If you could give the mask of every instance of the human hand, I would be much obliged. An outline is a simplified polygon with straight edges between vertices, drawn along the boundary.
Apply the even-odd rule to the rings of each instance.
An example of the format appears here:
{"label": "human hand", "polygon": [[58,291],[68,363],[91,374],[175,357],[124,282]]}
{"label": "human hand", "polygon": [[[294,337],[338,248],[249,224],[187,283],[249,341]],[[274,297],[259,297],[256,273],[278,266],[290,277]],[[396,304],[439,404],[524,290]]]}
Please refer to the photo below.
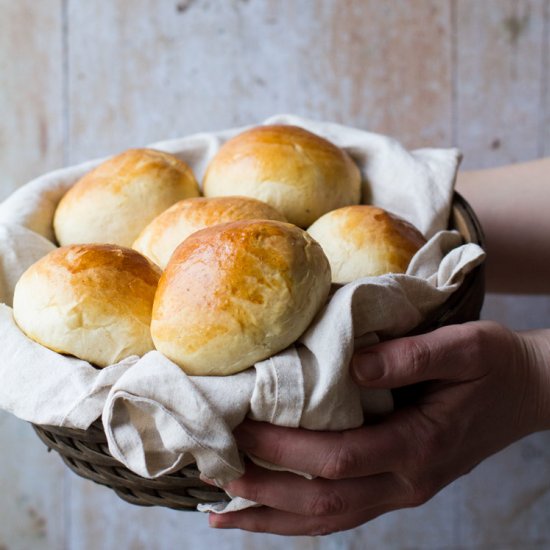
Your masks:
{"label": "human hand", "polygon": [[288,472],[274,472],[249,464],[244,476],[224,487],[230,493],[261,503],[266,506],[220,515],[210,514],[210,526],[291,535],[326,534],[352,528],[391,510],[423,504],[450,482],[469,471],[485,458],[531,432],[550,428],[550,338],[547,331],[516,334],[495,323],[475,322],[462,325],[445,327],[428,334],[384,342],[355,355],[352,365],[352,374],[361,386],[373,388],[397,388],[417,384],[418,393],[413,402],[401,408],[375,424],[341,432],[323,432],[277,427],[269,424],[246,421],[235,432],[240,448],[271,463],[317,476],[313,481]]}

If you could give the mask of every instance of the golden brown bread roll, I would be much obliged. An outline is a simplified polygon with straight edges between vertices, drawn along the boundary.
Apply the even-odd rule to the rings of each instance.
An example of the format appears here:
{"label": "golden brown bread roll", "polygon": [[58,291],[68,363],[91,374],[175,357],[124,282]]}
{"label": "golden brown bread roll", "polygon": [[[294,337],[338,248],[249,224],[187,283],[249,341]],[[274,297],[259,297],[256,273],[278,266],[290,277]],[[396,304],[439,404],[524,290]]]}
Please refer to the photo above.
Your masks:
{"label": "golden brown bread roll", "polygon": [[321,246],[330,262],[333,283],[346,283],[364,277],[381,275],[387,273],[406,273],[409,262],[417,251],[426,241],[422,234],[411,224],[393,214],[375,206],[365,205],[358,205],[338,209],[324,215],[307,230]]}
{"label": "golden brown bread roll", "polygon": [[24,273],[16,285],[14,297],[14,318],[25,334],[37,342],[59,353],[70,354],[102,367],[115,363],[130,355],[142,355],[154,348],[150,333],[150,322],[154,297],[161,272],[159,268],[136,251],[113,245],[72,245],[54,250],[34,264]]}
{"label": "golden brown bread roll", "polygon": [[191,169],[182,161],[170,154],[150,149],[131,149],[104,162],[82,177],[65,195],[60,202],[55,213],[54,226],[56,237],[60,245],[80,243],[109,243],[130,247],[141,231],[150,221],[177,201],[199,195],[199,188]]}
{"label": "golden brown bread roll", "polygon": [[233,138],[224,144],[209,165],[203,181],[204,196],[237,195],[250,196],[266,202],[284,214],[288,221],[305,229],[324,213],[339,207],[359,203],[361,179],[359,170],[346,152],[324,139],[299,127],[287,125],[273,125],[253,128]]}
{"label": "golden brown bread roll", "polygon": [[247,197],[228,196],[207,198],[201,197],[192,198],[180,201],[158,216],[142,231],[132,247],[164,269],[176,247],[191,234],[203,228],[222,223],[247,219],[271,219],[281,221],[286,221],[283,215],[274,208],[261,201]]}
{"label": "golden brown bread roll", "polygon": [[303,333],[327,298],[330,288],[330,266],[319,245],[305,232],[293,225],[276,221],[250,220],[218,225],[201,230],[188,237],[174,252],[161,278],[154,305],[151,329],[154,343],[159,350],[190,375],[228,375],[241,371],[290,345]]}

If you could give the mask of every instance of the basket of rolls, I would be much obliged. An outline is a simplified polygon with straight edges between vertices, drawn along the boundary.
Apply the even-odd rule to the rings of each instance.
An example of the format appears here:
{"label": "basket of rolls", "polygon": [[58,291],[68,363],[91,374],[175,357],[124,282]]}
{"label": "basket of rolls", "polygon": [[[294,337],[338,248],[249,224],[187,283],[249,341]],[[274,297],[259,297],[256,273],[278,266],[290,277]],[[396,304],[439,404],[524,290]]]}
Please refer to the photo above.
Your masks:
{"label": "basket of rolls", "polygon": [[347,430],[393,410],[391,391],[359,389],[349,377],[348,366],[355,349],[380,341],[479,318],[484,294],[482,229],[468,204],[453,190],[460,154],[455,148],[408,151],[392,138],[343,126],[279,114],[258,126],[188,136],[52,172],[22,187],[0,205],[0,342],[4,351],[0,366],[0,407],[31,423],[40,439],[77,474],[113,489],[123,500],[140,505],[157,505],[182,510],[236,510],[255,504],[229,495],[199,479],[200,472],[221,485],[242,475],[245,463],[231,432],[246,417],[285,426],[322,430]]}

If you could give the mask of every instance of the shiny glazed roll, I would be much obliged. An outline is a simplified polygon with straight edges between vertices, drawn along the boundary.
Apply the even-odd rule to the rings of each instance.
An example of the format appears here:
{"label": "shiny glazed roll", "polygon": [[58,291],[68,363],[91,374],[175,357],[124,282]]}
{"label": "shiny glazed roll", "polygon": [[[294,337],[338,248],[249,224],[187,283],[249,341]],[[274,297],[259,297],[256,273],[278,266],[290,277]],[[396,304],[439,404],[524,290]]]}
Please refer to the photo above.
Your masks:
{"label": "shiny glazed roll", "polygon": [[285,348],[299,338],[326,300],[330,289],[330,266],[319,245],[304,231],[293,225],[276,221],[250,220],[218,225],[198,231],[186,239],[174,252],[161,278],[153,309],[152,336],[157,349],[180,366],[187,373],[193,375],[229,375],[243,370]]}
{"label": "shiny glazed roll", "polygon": [[347,153],[325,139],[299,127],[287,125],[272,125],[253,128],[231,139],[223,145],[209,165],[203,181],[204,196],[239,195],[253,197],[266,202],[279,210],[292,223],[304,228],[310,225],[323,214],[339,207],[359,203],[361,179],[359,170]]}
{"label": "shiny glazed roll", "polygon": [[199,195],[199,188],[191,169],[182,161],[170,154],[150,149],[131,149],[104,162],[82,177],[64,196],[57,207],[54,218],[54,229],[59,245],[82,243],[107,243],[130,247],[144,227],[159,214],[179,200]]}
{"label": "shiny glazed roll", "polygon": [[380,275],[388,273],[405,273],[414,254],[426,243],[425,237],[411,224],[390,212],[371,205],[358,205],[338,209],[324,215],[308,229],[308,233],[321,245],[331,265],[333,283],[347,283],[363,277]]}
{"label": "shiny glazed roll", "polygon": [[22,275],[15,288],[14,301],[14,318],[18,325],[29,338],[57,352],[72,355],[101,367],[115,363],[131,355],[142,355],[154,348],[150,333],[150,322],[154,298],[161,272],[159,268],[136,251],[113,245],[72,245],[54,250],[34,264]]}
{"label": "shiny glazed roll", "polygon": [[231,197],[192,198],[180,201],[158,216],[142,231],[132,247],[140,252],[164,269],[176,247],[191,234],[199,230],[216,224],[247,219],[271,219],[281,221],[286,221],[283,215],[274,208],[261,201],[246,197],[231,196]]}

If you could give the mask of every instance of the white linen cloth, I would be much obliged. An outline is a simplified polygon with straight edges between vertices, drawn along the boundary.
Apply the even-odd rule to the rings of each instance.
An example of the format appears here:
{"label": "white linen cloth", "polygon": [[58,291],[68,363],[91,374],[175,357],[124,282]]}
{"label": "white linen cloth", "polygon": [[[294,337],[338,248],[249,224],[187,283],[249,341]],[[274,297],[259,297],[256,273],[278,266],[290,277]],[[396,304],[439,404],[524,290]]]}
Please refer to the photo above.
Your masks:
{"label": "white linen cloth", "polygon": [[[308,120],[282,114],[263,122],[295,124],[326,137],[349,152],[362,171],[365,197],[371,202],[394,212],[416,225],[430,241],[414,257],[406,274],[361,279],[338,289],[297,344],[241,373],[225,377],[190,377],[156,350],[99,370],[84,361],[56,353],[28,339],[14,323],[11,307],[15,282],[28,266],[54,248],[52,222],[57,203],[73,182],[101,161],[94,161],[46,174],[19,189],[0,205],[0,318],[0,407],[23,419],[37,424],[86,429],[101,415],[111,453],[134,472],[149,479],[175,471],[194,461],[203,474],[221,485],[243,474],[244,468],[231,431],[246,417],[285,426],[324,430],[339,430],[361,426],[365,413],[382,413],[392,409],[391,393],[384,391],[361,392],[348,375],[348,365],[355,348],[389,337],[402,335],[413,329],[458,288],[466,275],[484,260],[484,252],[476,244],[463,244],[459,234],[445,229],[450,210],[455,177],[460,155],[456,149],[426,149],[409,152],[391,138],[334,124]],[[152,147],[173,153],[188,163],[200,181],[210,160],[223,142],[243,129],[236,129],[156,143]],[[237,498],[226,510],[238,509],[253,504]]]}

